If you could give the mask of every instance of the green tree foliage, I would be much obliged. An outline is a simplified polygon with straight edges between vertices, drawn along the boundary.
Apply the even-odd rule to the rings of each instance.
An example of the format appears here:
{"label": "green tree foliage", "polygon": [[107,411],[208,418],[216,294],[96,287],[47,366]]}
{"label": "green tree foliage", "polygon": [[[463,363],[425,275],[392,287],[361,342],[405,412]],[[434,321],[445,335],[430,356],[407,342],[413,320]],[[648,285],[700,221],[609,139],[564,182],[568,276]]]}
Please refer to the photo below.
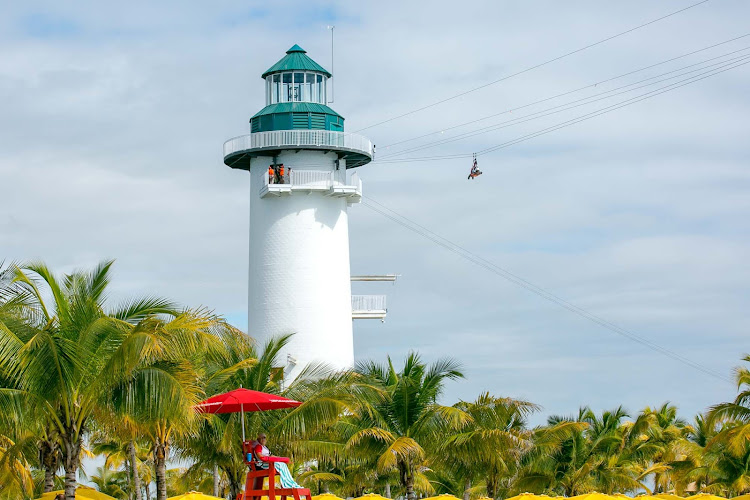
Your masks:
{"label": "green tree foliage", "polygon": [[372,492],[412,500],[418,495],[449,493],[471,500],[484,496],[506,498],[524,491],[569,496],[596,491],[606,493],[689,493],[700,491],[729,497],[750,492],[750,370],[744,367],[735,370],[739,393],[733,401],[718,404],[689,423],[680,417],[676,406],[666,403],[630,415],[621,407],[598,413],[584,406],[572,417],[550,417],[546,425],[530,428],[526,420],[540,408],[534,403],[485,393],[472,400],[446,405],[440,400],[446,383],[463,377],[460,367],[450,358],[427,364],[414,352],[397,368],[389,357],[383,365],[373,361],[360,362],[354,370],[334,372],[322,365],[308,365],[294,381],[284,381],[278,355],[291,337],[285,335],[261,345],[208,310],[178,308],[165,299],[144,297],[111,307],[107,299],[112,262],[104,262],[90,270],[55,276],[43,263],[0,265],[0,500],[37,498],[42,492],[64,487],[67,500],[73,498],[82,455],[104,455],[105,463],[88,477],[100,491],[122,500],[159,499],[193,489],[226,498],[236,498],[245,481],[240,414],[210,415],[196,412],[195,404],[204,398],[242,387],[281,395],[304,402],[290,410],[245,413],[244,424],[250,441],[264,431],[274,454],[291,457],[290,470],[315,493],[332,492],[347,497]]}
{"label": "green tree foliage", "polygon": [[383,391],[370,401],[363,401],[352,415],[347,417],[344,425],[348,438],[346,444],[347,449],[359,449],[359,456],[368,455],[375,459],[375,470],[378,474],[395,472],[408,500],[416,499],[416,491],[429,492],[433,490],[424,473],[430,465],[429,449],[438,446],[443,429],[461,429],[468,421],[470,416],[462,409],[439,404],[438,399],[443,392],[445,381],[464,377],[458,365],[454,360],[444,359],[427,366],[416,353],[410,353],[400,371],[396,370],[390,358],[385,366],[371,362],[359,363],[356,370],[374,385],[382,387]]}

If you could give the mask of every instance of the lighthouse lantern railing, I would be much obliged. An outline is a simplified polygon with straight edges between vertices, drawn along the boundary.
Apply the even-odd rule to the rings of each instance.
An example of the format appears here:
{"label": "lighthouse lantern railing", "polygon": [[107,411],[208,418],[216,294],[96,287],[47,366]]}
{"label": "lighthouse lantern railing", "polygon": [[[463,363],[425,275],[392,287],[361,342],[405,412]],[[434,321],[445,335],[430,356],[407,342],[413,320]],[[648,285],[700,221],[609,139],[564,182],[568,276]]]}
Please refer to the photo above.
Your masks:
{"label": "lighthouse lantern railing", "polygon": [[324,130],[302,130],[280,130],[254,133],[233,138],[224,143],[224,156],[247,150],[267,149],[300,146],[304,146],[320,148],[332,147],[354,151],[363,152],[371,158],[373,154],[372,142],[365,137],[357,134]]}

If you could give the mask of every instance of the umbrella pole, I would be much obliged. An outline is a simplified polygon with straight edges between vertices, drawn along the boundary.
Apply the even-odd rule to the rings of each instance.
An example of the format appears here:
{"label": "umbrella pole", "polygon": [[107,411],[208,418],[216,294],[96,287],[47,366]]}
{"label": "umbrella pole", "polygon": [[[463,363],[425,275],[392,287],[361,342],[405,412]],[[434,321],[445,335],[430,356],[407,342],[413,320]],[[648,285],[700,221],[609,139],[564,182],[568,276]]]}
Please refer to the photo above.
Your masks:
{"label": "umbrella pole", "polygon": [[242,438],[243,442],[246,440],[245,435],[245,430],[244,411],[244,404],[241,403],[241,420]]}

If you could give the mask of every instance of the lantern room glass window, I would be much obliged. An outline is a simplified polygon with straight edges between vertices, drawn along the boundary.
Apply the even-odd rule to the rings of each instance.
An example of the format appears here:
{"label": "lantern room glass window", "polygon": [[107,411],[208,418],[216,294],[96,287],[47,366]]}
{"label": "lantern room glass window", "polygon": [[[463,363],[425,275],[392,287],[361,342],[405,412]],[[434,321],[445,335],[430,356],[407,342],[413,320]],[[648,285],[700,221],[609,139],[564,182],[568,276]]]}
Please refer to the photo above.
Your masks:
{"label": "lantern room glass window", "polygon": [[292,91],[292,73],[282,73],[282,93],[280,102],[287,102],[291,101]]}
{"label": "lantern room glass window", "polygon": [[293,101],[297,102],[302,101],[302,89],[304,82],[304,73],[294,73],[294,80],[293,84],[292,91],[289,96],[289,101]]}
{"label": "lantern room glass window", "polygon": [[312,102],[326,104],[326,90],[327,78],[320,74],[309,72],[286,72],[267,76],[265,84],[266,105],[287,102]]}

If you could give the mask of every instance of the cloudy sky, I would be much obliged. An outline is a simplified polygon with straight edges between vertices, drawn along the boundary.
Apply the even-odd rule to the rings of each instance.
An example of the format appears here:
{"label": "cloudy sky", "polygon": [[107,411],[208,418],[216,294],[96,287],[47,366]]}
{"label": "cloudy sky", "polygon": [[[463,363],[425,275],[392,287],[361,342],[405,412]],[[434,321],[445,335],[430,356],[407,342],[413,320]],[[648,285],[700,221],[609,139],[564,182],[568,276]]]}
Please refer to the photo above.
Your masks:
{"label": "cloudy sky", "polygon": [[[330,25],[336,25],[335,108],[352,132],[500,79],[696,3],[692,0],[606,2],[594,1],[308,2],[4,2],[0,26],[0,258],[7,260],[43,259],[60,273],[116,257],[113,301],[137,294],[161,294],[190,306],[205,305],[246,329],[249,175],[223,166],[221,146],[226,139],[248,132],[248,118],[264,105],[261,74],[297,42],[320,64],[330,68]],[[467,182],[470,158],[374,163],[360,169],[365,195],[485,259],[584,309],[727,378],[748,348],[750,281],[750,184],[748,131],[750,66],[742,66],[575,125],[478,157],[484,176]],[[482,391],[532,400],[544,408],[535,423],[552,414],[572,414],[584,403],[600,411],[622,404],[632,412],[671,400],[686,418],[736,394],[733,385],[614,333],[508,281],[361,205],[350,208],[352,273],[400,273],[397,284],[355,284],[354,293],[388,294],[388,320],[355,323],[355,357],[400,360],[412,348],[429,361],[449,354],[464,364],[466,379],[447,386],[445,402],[474,398]],[[379,157],[469,155],[685,79],[680,77],[563,112],[404,155],[400,151],[522,117],[650,78],[645,84],[737,58],[750,54],[750,36],[463,128],[446,129],[602,81],[750,33],[750,4],[743,0],[713,0],[607,42],[434,107],[361,131],[377,143]],[[438,134],[390,147],[395,143],[433,132]]]}

